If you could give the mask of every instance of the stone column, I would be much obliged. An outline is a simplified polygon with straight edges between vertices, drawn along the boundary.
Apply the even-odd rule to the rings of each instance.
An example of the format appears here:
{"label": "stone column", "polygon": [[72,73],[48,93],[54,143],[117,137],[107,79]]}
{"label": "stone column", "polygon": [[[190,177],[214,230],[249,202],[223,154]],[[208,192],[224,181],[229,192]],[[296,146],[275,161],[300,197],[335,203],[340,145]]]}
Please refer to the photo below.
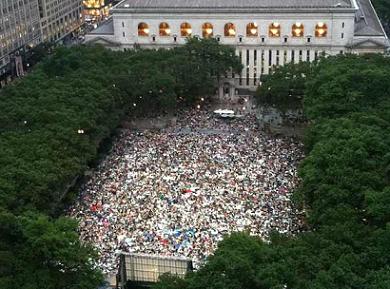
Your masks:
{"label": "stone column", "polygon": [[223,99],[224,95],[224,87],[223,83],[221,84],[220,82],[218,90],[219,92],[218,98],[221,99],[219,100]]}

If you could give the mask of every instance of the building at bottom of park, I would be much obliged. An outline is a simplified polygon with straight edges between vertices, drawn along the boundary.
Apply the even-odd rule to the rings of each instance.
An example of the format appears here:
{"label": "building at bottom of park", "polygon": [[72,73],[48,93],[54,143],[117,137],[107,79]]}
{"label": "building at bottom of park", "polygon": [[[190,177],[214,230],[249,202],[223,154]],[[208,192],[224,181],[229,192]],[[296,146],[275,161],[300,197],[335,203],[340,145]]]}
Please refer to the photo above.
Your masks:
{"label": "building at bottom of park", "polygon": [[321,55],[333,55],[345,53],[384,53],[388,47],[388,39],[370,0],[204,0],[124,0],[111,9],[111,18],[86,36],[86,43],[98,43],[115,50],[131,49],[135,47],[148,48],[169,48],[184,44],[188,37],[214,38],[221,43],[234,47],[244,67],[240,74],[230,75],[223,81],[222,94],[232,96],[240,89],[254,90],[259,84],[261,75],[268,74],[273,67],[292,62],[313,61]]}

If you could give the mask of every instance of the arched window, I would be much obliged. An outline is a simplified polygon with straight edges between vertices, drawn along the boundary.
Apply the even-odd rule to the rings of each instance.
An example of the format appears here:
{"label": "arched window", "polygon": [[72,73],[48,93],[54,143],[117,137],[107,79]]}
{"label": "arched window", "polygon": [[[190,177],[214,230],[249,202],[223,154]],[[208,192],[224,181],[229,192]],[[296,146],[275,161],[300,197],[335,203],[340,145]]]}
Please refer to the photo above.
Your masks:
{"label": "arched window", "polygon": [[186,37],[191,36],[192,32],[192,29],[190,24],[185,22],[186,23],[182,23],[180,27],[181,31],[181,35],[182,37]]}
{"label": "arched window", "polygon": [[236,35],[236,29],[234,24],[232,23],[227,23],[226,25],[225,23],[224,32],[224,36],[227,37],[235,37]]}
{"label": "arched window", "polygon": [[325,23],[321,22],[317,23],[315,30],[315,36],[318,37],[326,37],[327,35],[327,25]]}
{"label": "arched window", "polygon": [[148,36],[149,34],[149,27],[145,22],[144,24],[143,22],[138,24],[138,36]]}
{"label": "arched window", "polygon": [[160,22],[159,29],[159,35],[162,36],[170,36],[171,31],[168,23],[164,22],[162,22],[161,24]]}
{"label": "arched window", "polygon": [[258,35],[258,26],[257,24],[252,22],[247,25],[246,32],[248,37],[257,37]]}
{"label": "arched window", "polygon": [[212,37],[213,35],[213,25],[210,23],[204,23],[202,26],[202,34],[204,38]]}
{"label": "arched window", "polygon": [[292,36],[295,37],[303,37],[304,35],[304,27],[302,23],[296,22],[298,23],[293,24],[292,29]]}
{"label": "arched window", "polygon": [[272,37],[280,37],[280,24],[276,22],[272,23],[271,23],[269,27],[269,36]]}

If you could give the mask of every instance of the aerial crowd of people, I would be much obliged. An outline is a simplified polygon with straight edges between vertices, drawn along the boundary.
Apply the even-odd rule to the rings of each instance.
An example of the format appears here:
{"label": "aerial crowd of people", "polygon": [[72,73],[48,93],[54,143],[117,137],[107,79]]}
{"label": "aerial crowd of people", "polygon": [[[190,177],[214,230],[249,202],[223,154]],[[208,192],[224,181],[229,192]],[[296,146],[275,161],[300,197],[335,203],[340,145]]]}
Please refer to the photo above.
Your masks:
{"label": "aerial crowd of people", "polygon": [[129,252],[173,256],[184,256],[192,259],[196,267],[215,251],[218,243],[227,234],[237,231],[246,231],[267,240],[272,229],[282,233],[294,234],[303,227],[302,213],[293,207],[290,199],[292,191],[298,184],[297,166],[303,155],[301,144],[292,139],[272,136],[259,129],[254,115],[248,114],[242,118],[226,120],[215,117],[212,112],[194,110],[180,115],[175,125],[158,131],[145,131],[123,130],[115,142],[110,153],[95,170],[90,178],[82,187],[78,201],[70,210],[70,215],[78,219],[81,239],[95,245],[100,255],[98,266],[105,272],[115,272],[118,264],[117,260],[119,252]]}

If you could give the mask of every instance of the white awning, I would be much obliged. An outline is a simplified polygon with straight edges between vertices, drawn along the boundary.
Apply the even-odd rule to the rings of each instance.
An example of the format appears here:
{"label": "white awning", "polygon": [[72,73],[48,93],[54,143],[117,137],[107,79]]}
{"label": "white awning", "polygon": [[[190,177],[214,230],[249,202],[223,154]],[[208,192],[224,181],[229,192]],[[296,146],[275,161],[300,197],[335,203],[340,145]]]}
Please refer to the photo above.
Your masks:
{"label": "white awning", "polygon": [[214,111],[214,113],[219,114],[226,114],[226,115],[230,114],[234,114],[234,111],[232,110],[223,109],[219,109],[219,110]]}

